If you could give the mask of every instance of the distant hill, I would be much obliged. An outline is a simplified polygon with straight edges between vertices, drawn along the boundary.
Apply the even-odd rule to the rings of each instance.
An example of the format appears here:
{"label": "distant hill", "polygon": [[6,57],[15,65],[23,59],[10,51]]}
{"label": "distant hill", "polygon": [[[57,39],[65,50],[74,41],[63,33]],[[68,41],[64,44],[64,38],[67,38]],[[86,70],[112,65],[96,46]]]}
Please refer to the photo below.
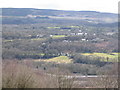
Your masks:
{"label": "distant hill", "polygon": [[29,18],[36,19],[62,19],[66,20],[64,19],[69,20],[67,19],[72,20],[82,20],[90,22],[101,23],[112,23],[117,22],[117,14],[109,13],[105,13],[94,11],[70,11],[58,10],[46,9],[42,9],[26,8],[2,8],[2,15],[4,19],[2,20],[6,20],[7,18],[7,22],[9,18],[11,19],[12,17],[20,19],[21,17],[21,19],[23,18],[27,19],[25,18],[29,19],[27,18],[31,19]]}
{"label": "distant hill", "polygon": [[103,13],[95,11],[69,11],[59,10],[45,9],[40,9],[26,8],[2,8],[3,13],[1,14],[4,16],[19,16],[34,15],[40,15],[55,16],[75,16],[82,17],[80,16],[89,17],[116,17],[117,15],[118,14],[108,13]]}

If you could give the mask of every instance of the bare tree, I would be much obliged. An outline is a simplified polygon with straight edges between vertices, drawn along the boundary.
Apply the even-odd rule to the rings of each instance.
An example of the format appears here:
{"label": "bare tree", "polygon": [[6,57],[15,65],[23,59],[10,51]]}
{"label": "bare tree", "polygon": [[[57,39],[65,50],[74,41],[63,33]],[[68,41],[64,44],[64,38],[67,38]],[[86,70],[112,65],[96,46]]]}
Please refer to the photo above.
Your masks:
{"label": "bare tree", "polygon": [[91,82],[92,87],[101,88],[118,88],[118,71],[117,66],[118,68],[117,63],[115,63],[114,65],[113,63],[112,69],[108,71],[106,71],[104,75],[101,75],[95,78],[91,78],[90,84]]}
{"label": "bare tree", "polygon": [[[72,76],[67,70],[63,70],[62,68],[57,68],[57,69],[50,70],[51,73],[50,75],[51,77],[54,78],[54,81],[53,81],[56,88],[59,88],[60,89],[60,88],[69,88],[70,89],[75,87],[75,83],[74,83],[75,82],[75,77]],[[53,80],[53,79],[52,80]]]}
{"label": "bare tree", "polygon": [[3,67],[3,71],[2,75],[3,73],[2,86],[4,88],[35,88],[35,84],[36,84],[34,79],[34,75],[32,70],[26,66],[22,65],[19,64],[14,61],[9,61],[11,62],[4,63]]}

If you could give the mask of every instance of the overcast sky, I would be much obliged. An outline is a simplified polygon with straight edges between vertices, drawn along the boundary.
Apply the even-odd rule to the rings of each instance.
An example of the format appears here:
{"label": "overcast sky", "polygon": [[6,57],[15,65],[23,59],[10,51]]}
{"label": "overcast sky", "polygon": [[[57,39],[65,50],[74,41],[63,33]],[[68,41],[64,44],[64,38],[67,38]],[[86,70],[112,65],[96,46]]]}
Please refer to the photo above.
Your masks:
{"label": "overcast sky", "polygon": [[118,11],[118,1],[120,0],[1,0],[0,3],[0,7],[3,8],[11,7],[14,8],[33,8],[46,9],[50,9],[65,10],[74,10],[78,11],[85,10],[89,11],[87,10],[93,11],[108,12],[117,13]]}

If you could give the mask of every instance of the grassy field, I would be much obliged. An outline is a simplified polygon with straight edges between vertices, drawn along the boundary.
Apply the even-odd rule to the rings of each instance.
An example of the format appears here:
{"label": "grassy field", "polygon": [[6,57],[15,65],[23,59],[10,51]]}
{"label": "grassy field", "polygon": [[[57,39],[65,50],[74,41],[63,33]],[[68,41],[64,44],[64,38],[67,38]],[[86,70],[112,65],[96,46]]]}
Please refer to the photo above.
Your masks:
{"label": "grassy field", "polygon": [[61,27],[46,27],[49,29],[57,29],[58,28],[59,29]]}
{"label": "grassy field", "polygon": [[33,61],[37,62],[41,61],[50,62],[63,63],[72,63],[72,59],[70,59],[66,56],[60,56],[58,57],[53,58],[49,59],[39,60],[35,60]]}
{"label": "grassy field", "polygon": [[47,39],[45,38],[34,38],[30,40],[38,40],[43,41]]}
{"label": "grassy field", "polygon": [[[60,29],[60,27],[46,27],[49,29]],[[75,28],[79,28],[79,26],[67,26],[65,27]]]}
{"label": "grassy field", "polygon": [[67,37],[64,35],[53,35],[52,38],[54,39],[58,38]]}
{"label": "grassy field", "polygon": [[3,42],[12,42],[14,40],[3,40]]}
{"label": "grassy field", "polygon": [[[118,61],[118,53],[81,53],[81,55],[88,56],[91,58],[93,58],[100,57],[101,59],[101,61],[116,62]],[[45,62],[49,62],[62,63],[67,63],[65,64],[69,63],[67,64],[72,63],[73,63],[73,60],[66,56],[58,56],[60,57],[56,57],[48,59],[37,59],[33,61],[37,62],[44,61]],[[38,55],[43,55],[45,54],[41,54],[41,53]]]}
{"label": "grassy field", "polygon": [[27,53],[22,55],[37,55],[44,56],[46,54],[42,53]]}
{"label": "grassy field", "polygon": [[101,57],[102,62],[103,61],[107,61],[108,58],[108,61],[116,61],[117,60],[118,62],[118,53],[81,53],[81,55],[83,55],[93,57]]}
{"label": "grassy field", "polygon": [[79,28],[79,26],[68,26],[66,27],[75,28]]}
{"label": "grassy field", "polygon": [[[32,39],[30,39],[30,40],[32,40],[32,41],[37,41],[38,40],[38,41],[43,41],[46,40],[46,38],[32,38]],[[25,39],[13,39],[13,40],[3,40],[3,42],[13,42],[13,41],[17,41],[17,40],[25,40]],[[29,39],[28,40],[29,40]]]}

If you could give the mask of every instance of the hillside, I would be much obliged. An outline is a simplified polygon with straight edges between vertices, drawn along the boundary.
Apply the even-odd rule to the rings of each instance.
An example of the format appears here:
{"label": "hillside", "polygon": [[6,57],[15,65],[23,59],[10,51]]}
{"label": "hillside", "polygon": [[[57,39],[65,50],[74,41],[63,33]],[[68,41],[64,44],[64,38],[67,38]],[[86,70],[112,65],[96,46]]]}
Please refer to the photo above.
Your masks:
{"label": "hillside", "polygon": [[28,20],[30,24],[31,23],[38,23],[42,20],[43,21],[45,21],[45,19],[50,19],[46,21],[49,22],[51,20],[55,20],[55,22],[60,22],[56,20],[64,20],[69,22],[68,20],[75,22],[74,20],[76,20],[83,23],[92,23],[96,24],[101,23],[113,23],[117,22],[117,14],[109,13],[105,13],[94,11],[69,11],[59,10],[45,9],[41,9],[25,8],[2,8],[3,24],[12,24],[16,23],[18,24],[25,23],[23,24],[29,23],[27,22]]}

